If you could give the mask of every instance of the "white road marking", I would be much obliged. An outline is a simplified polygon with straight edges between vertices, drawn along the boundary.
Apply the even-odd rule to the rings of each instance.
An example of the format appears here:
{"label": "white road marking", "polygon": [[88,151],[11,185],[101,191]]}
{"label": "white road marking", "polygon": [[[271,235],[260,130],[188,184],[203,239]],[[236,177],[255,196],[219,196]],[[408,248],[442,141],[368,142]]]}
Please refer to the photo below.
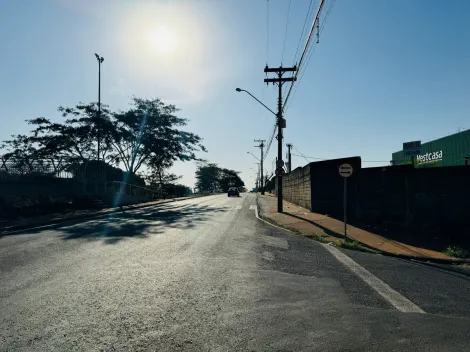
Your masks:
{"label": "white road marking", "polygon": [[241,204],[240,206],[239,204],[238,207],[237,205],[235,209],[237,210],[241,210],[242,208]]}
{"label": "white road marking", "polygon": [[358,276],[398,310],[405,313],[426,313],[422,309],[393,289],[388,285],[371,273],[348,256],[333,246],[324,244],[323,246],[339,261],[351,270],[355,274]]}
{"label": "white road marking", "polygon": [[255,210],[256,209],[256,205],[250,205],[249,209],[251,210]]}

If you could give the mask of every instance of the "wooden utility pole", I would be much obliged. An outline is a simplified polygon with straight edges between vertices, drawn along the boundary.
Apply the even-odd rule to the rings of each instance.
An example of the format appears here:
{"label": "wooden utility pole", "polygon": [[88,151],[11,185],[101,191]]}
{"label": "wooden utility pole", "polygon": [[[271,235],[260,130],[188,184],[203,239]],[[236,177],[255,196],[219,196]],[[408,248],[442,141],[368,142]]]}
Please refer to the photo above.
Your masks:
{"label": "wooden utility pole", "polygon": [[292,168],[291,161],[291,151],[292,145],[293,144],[289,143],[286,145],[288,148],[288,173],[291,173]]}
{"label": "wooden utility pole", "polygon": [[260,186],[261,190],[261,194],[264,195],[265,193],[264,187],[265,187],[263,174],[264,162],[263,157],[264,159],[264,144],[265,140],[254,140],[254,142],[257,142],[261,143],[257,146],[254,147],[259,147],[261,151],[261,157],[260,161],[261,163],[260,168],[261,166],[260,173],[261,182]]}
{"label": "wooden utility pole", "polygon": [[277,78],[265,78],[264,82],[268,83],[278,84],[279,93],[278,100],[278,112],[277,117],[278,133],[277,137],[278,143],[278,159],[276,167],[276,172],[278,184],[278,212],[281,213],[283,212],[283,191],[282,187],[283,167],[282,152],[283,134],[282,129],[286,127],[286,122],[282,115],[282,87],[283,83],[296,81],[296,77],[283,77],[283,74],[287,72],[293,72],[297,71],[297,66],[285,68],[281,66],[278,68],[269,68],[267,65],[264,70],[265,74],[270,73],[275,73],[277,76]]}

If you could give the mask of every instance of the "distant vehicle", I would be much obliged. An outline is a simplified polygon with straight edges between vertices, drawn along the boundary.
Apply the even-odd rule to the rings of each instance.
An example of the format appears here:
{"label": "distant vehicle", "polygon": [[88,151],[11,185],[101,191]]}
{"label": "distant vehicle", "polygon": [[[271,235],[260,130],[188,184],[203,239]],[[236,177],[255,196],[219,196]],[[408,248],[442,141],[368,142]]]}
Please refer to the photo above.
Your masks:
{"label": "distant vehicle", "polygon": [[237,187],[230,187],[228,191],[228,197],[232,196],[236,196],[238,197],[240,196],[239,191]]}

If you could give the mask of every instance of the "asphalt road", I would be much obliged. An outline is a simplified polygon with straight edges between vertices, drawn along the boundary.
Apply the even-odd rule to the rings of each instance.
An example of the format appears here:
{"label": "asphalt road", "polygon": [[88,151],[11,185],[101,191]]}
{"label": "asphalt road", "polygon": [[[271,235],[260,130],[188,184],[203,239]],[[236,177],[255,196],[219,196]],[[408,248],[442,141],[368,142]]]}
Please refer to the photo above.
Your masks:
{"label": "asphalt road", "polygon": [[[470,276],[449,270],[371,254],[338,250],[276,228],[257,219],[255,213],[256,197],[245,193],[240,199],[220,195],[181,201],[50,228],[31,230],[0,238],[0,351],[468,351],[470,346]],[[402,308],[395,302],[404,302]]]}

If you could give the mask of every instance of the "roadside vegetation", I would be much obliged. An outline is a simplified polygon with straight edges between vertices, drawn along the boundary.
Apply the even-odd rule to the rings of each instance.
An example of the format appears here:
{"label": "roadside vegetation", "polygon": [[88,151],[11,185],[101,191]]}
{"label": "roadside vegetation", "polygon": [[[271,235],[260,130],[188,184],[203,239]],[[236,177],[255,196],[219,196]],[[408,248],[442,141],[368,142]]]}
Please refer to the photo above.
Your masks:
{"label": "roadside vegetation", "polygon": [[195,178],[196,176],[196,187],[199,192],[204,193],[227,192],[230,187],[236,187],[243,190],[245,185],[239,175],[239,172],[221,167],[214,163],[200,162],[197,168]]}
{"label": "roadside vegetation", "polygon": [[447,255],[455,258],[464,259],[470,258],[470,251],[460,247],[456,246],[450,246],[445,250],[442,252]]}
{"label": "roadside vegetation", "polygon": [[[148,188],[163,197],[187,195],[191,193],[192,189],[176,182],[181,178],[169,171],[176,161],[200,161],[198,154],[206,151],[200,136],[185,130],[188,119],[178,116],[179,109],[173,105],[167,104],[158,98],[148,99],[133,97],[127,110],[121,111],[112,111],[107,105],[101,104],[101,110],[97,103],[80,103],[72,107],[58,107],[58,116],[27,118],[29,133],[14,135],[8,140],[0,142],[0,178],[5,182],[41,182],[48,185],[53,184],[60,178],[71,178],[88,179],[89,175],[105,174],[106,187],[114,181],[126,183]],[[14,216],[36,214],[69,207],[76,208],[72,197],[56,192],[40,197],[35,193],[19,195],[0,196],[0,210],[2,215],[8,214]]]}

